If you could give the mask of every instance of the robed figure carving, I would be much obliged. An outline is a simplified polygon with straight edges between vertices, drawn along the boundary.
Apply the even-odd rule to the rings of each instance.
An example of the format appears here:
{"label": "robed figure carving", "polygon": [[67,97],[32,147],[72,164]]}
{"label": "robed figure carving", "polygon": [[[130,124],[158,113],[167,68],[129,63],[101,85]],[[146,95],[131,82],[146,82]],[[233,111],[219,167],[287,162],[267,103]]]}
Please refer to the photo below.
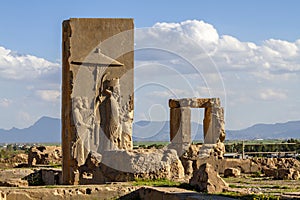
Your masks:
{"label": "robed figure carving", "polygon": [[98,123],[100,123],[100,128],[99,133],[100,135],[99,140],[98,152],[109,150],[115,150],[120,148],[121,138],[121,133],[122,133],[120,121],[120,89],[119,78],[107,79],[108,74],[104,74],[101,80],[100,86],[98,91],[98,95],[96,95],[95,106],[96,118],[99,119]]}

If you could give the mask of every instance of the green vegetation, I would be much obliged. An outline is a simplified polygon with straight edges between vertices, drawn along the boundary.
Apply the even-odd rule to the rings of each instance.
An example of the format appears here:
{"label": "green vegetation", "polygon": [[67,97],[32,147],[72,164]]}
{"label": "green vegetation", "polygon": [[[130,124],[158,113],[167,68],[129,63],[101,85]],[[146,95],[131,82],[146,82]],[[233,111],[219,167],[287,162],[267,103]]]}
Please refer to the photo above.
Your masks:
{"label": "green vegetation", "polygon": [[277,189],[289,189],[291,188],[287,186],[273,185],[268,185],[264,186],[259,186],[262,188]]}
{"label": "green vegetation", "polygon": [[21,153],[25,153],[25,151],[23,150],[19,150],[9,149],[11,148],[7,149],[3,149],[3,147],[0,151],[0,158],[3,159],[7,159],[12,157],[16,155]]}
{"label": "green vegetation", "polygon": [[62,166],[62,164],[59,164],[50,162],[49,165],[50,166],[52,167],[50,168],[61,168]]}
{"label": "green vegetation", "polygon": [[180,185],[180,184],[181,183],[172,181],[165,179],[158,179],[154,180],[144,179],[135,179],[134,183],[132,184],[135,186],[149,186],[166,187],[176,187]]}
{"label": "green vegetation", "polygon": [[133,144],[134,147],[137,148],[151,149],[152,148],[160,149],[168,145],[171,142],[159,141],[134,141]]}
{"label": "green vegetation", "polygon": [[222,192],[224,193],[220,194],[222,196],[236,198],[244,200],[279,200],[280,198],[280,197],[272,195],[258,194],[252,194],[244,195],[237,192]]}
{"label": "green vegetation", "polygon": [[[293,156],[296,154],[300,154],[300,140],[294,139],[290,139],[288,140],[261,140],[243,141],[237,140],[229,141],[225,141],[225,145],[226,153],[237,153],[241,155],[243,152],[243,146],[244,148],[244,152],[255,157],[274,156]],[[161,141],[134,141],[133,143],[135,149],[141,148],[145,149],[149,149],[154,148],[159,149],[163,148],[171,142]],[[201,141],[193,141],[192,144],[201,144]],[[283,154],[279,155],[280,152],[290,152],[287,154]],[[266,153],[256,153],[258,152],[268,152]],[[300,160],[300,156],[296,158]],[[250,153],[253,152],[253,154]]]}
{"label": "green vegetation", "polygon": [[272,140],[252,141],[226,141],[225,146],[226,152],[231,153],[240,153],[240,155],[243,151],[243,145],[244,147],[244,151],[249,153],[250,152],[293,152],[300,153],[300,140],[294,139],[284,140],[286,141],[278,140]]}

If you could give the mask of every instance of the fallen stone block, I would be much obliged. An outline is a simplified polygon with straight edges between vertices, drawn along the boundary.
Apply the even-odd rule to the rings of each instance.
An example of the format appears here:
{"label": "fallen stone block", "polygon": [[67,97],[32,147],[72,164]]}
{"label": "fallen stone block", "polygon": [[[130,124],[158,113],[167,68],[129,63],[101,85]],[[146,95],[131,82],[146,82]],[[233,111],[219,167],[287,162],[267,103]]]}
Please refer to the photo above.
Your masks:
{"label": "fallen stone block", "polygon": [[228,185],[219,175],[213,166],[207,163],[202,165],[201,165],[199,169],[195,171],[194,170],[193,176],[189,181],[192,186],[197,190],[201,192],[213,193],[217,193],[222,192],[226,187],[227,189]]}

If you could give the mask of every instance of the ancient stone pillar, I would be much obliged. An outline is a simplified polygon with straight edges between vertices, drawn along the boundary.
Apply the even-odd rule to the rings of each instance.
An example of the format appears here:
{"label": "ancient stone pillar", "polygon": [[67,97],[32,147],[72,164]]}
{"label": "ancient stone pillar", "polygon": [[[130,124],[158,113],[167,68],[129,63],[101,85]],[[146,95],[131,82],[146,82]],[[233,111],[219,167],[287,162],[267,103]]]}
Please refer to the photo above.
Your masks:
{"label": "ancient stone pillar", "polygon": [[64,184],[78,184],[80,174],[79,169],[84,163],[90,151],[98,151],[98,154],[105,150],[122,149],[132,149],[132,143],[133,100],[133,46],[134,42],[133,37],[133,19],[111,19],[73,18],[63,22],[63,35],[62,46],[63,50],[62,85],[62,140],[63,162],[63,180]]}
{"label": "ancient stone pillar", "polygon": [[210,148],[208,152],[216,152],[219,157],[222,157],[224,152],[225,152],[225,148],[223,143],[225,139],[224,116],[224,111],[220,104],[219,98],[186,98],[182,99],[169,99],[170,115],[170,133],[171,143],[174,148],[176,148],[178,153],[182,153],[187,150],[191,142],[191,119],[190,108],[204,108],[205,112],[203,122],[204,143],[203,149]]}
{"label": "ancient stone pillar", "polygon": [[170,138],[172,147],[176,149],[179,156],[183,154],[188,149],[191,142],[191,112],[190,108],[186,107],[183,107],[179,108],[170,108]]}

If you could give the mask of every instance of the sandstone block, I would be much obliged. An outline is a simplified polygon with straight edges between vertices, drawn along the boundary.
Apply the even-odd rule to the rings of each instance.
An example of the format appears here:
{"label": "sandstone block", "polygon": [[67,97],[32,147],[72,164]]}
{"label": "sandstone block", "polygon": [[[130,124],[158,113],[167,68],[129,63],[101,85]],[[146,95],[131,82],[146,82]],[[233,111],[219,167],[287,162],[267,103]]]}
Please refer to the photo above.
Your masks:
{"label": "sandstone block", "polygon": [[226,187],[227,189],[228,185],[219,175],[212,165],[211,165],[207,163],[202,165],[201,165],[199,169],[194,171],[193,176],[189,181],[191,185],[195,187],[198,191],[212,193],[217,193],[222,192]]}
{"label": "sandstone block", "polygon": [[80,182],[82,184],[102,183],[116,181],[131,181],[136,178],[147,179],[179,179],[184,177],[184,169],[180,160],[179,159],[175,150],[159,150],[153,149],[146,151],[137,150],[125,151],[109,151],[105,152],[101,155],[96,156],[95,152],[93,157],[89,155],[85,165],[79,169],[92,175],[88,177],[81,177]]}
{"label": "sandstone block", "polygon": [[134,93],[133,82],[133,68],[134,64],[133,55],[133,46],[134,42],[133,37],[134,28],[133,19],[110,19],[88,18],[72,18],[63,22],[63,41],[62,96],[62,135],[63,157],[63,178],[65,184],[74,184],[78,183],[78,170],[85,162],[90,151],[94,151],[100,153],[104,151],[126,149],[132,149],[132,130]]}
{"label": "sandstone block", "polygon": [[229,168],[225,169],[224,173],[224,177],[236,177],[240,176],[240,170],[236,168]]}
{"label": "sandstone block", "polygon": [[31,147],[28,153],[28,166],[41,165],[56,164],[61,164],[62,158],[61,147],[51,146],[35,146]]}

